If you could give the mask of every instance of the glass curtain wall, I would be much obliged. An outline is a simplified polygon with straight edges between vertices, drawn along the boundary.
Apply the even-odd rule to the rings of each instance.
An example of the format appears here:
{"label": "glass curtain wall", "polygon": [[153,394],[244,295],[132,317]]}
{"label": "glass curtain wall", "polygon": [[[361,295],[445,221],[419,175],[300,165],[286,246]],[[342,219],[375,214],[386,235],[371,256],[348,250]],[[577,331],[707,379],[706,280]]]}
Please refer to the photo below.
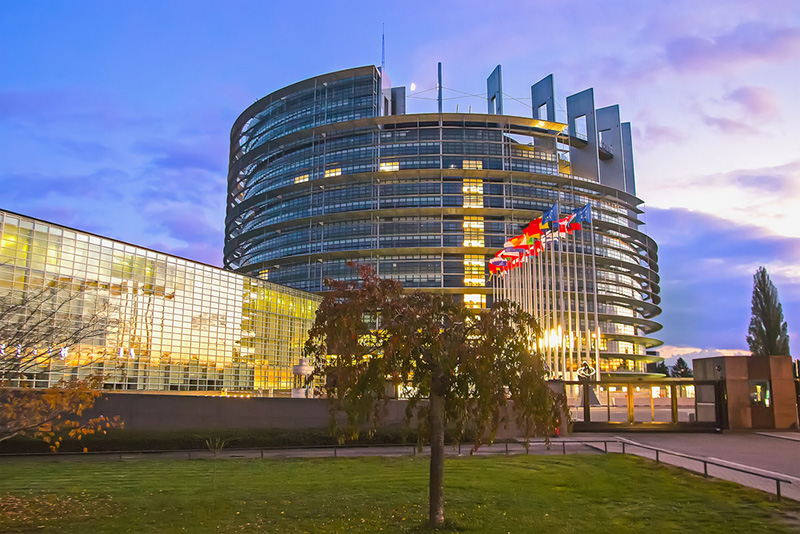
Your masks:
{"label": "glass curtain wall", "polygon": [[[20,376],[11,376],[19,385],[46,387],[64,378],[81,378],[98,373],[106,376],[105,387],[115,389],[169,391],[258,391],[267,394],[291,389],[292,365],[297,364],[320,298],[311,294],[154,251],[6,212],[0,212],[0,294],[19,298],[57,287],[69,291],[69,304],[58,313],[77,324],[99,314],[105,318],[104,331],[71,347],[45,347],[50,355]],[[3,351],[17,350],[0,340]]]}

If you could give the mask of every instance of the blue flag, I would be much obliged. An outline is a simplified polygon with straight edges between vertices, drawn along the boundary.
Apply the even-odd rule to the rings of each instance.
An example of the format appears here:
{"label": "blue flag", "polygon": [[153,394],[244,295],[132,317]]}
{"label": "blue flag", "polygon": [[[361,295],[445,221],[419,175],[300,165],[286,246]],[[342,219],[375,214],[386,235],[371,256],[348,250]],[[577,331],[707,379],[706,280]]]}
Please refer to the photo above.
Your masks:
{"label": "blue flag", "polygon": [[573,221],[579,223],[590,223],[592,218],[591,204],[587,204],[574,212],[574,217]]}
{"label": "blue flag", "polygon": [[541,226],[544,228],[552,228],[554,222],[557,229],[558,225],[557,223],[559,218],[558,211],[558,201],[553,206],[542,215],[541,220]]}

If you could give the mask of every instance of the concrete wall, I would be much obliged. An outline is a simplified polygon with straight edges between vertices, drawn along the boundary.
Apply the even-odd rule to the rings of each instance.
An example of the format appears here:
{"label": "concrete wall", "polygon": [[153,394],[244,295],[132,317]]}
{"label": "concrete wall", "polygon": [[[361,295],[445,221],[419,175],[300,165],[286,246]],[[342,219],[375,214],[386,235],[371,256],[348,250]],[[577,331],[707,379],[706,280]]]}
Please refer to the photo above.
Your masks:
{"label": "concrete wall", "polygon": [[[86,417],[107,416],[119,416],[124,423],[127,430],[144,431],[199,431],[266,429],[328,429],[330,418],[326,399],[261,398],[257,397],[245,398],[230,397],[108,392],[98,401],[93,409],[87,413]],[[402,428],[407,402],[403,400],[388,401],[385,407],[382,429]],[[514,437],[522,435],[511,423],[508,428],[499,428],[497,438]],[[563,383],[555,382],[550,385],[556,391],[563,391]],[[510,411],[505,414],[508,421],[513,421],[513,415]],[[567,432],[565,426],[560,433]]]}
{"label": "concrete wall", "polygon": [[[733,430],[772,429],[786,430],[798,428],[797,402],[790,356],[755,357],[751,356],[731,356],[697,359],[693,360],[694,376],[697,380],[720,380],[725,382],[727,397],[727,408],[729,428]],[[751,406],[749,380],[766,380],[770,381],[771,397],[771,407]]]}

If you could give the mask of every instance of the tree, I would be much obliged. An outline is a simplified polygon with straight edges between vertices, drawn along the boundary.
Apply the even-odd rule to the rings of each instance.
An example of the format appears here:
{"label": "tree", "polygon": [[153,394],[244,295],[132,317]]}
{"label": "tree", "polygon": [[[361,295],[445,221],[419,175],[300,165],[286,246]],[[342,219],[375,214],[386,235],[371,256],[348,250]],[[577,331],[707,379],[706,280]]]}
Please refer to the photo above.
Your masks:
{"label": "tree", "polygon": [[91,377],[85,380],[62,381],[56,386],[42,390],[27,388],[18,388],[0,387],[0,442],[16,436],[23,435],[41,439],[50,445],[51,450],[56,452],[65,437],[81,439],[85,435],[101,432],[105,433],[106,429],[121,426],[120,417],[108,418],[102,415],[91,419],[81,419],[84,411],[93,407],[101,392],[98,388],[102,383],[102,377]]}
{"label": "tree", "polygon": [[686,362],[682,357],[679,357],[676,362],[672,367],[672,377],[693,377],[693,372]]}
{"label": "tree", "polygon": [[[444,524],[443,476],[445,427],[451,424],[456,440],[462,437],[469,424],[475,432],[475,450],[484,442],[492,442],[509,402],[513,401],[514,422],[524,432],[526,447],[531,436],[554,434],[562,414],[566,413],[566,399],[552,391],[545,380],[545,364],[535,348],[540,331],[535,319],[515,305],[503,302],[480,314],[456,302],[451,296],[417,291],[404,294],[400,282],[378,278],[370,268],[361,266],[359,270],[360,282],[326,281],[331,292],[320,305],[305,348],[306,355],[315,358],[320,373],[326,377],[326,392],[330,402],[333,428],[341,439],[357,437],[361,425],[377,426],[386,401],[399,389],[407,400],[406,422],[416,421],[420,437],[427,436],[431,448],[429,490],[429,521],[434,527]],[[346,413],[346,424],[341,428],[336,422],[336,413]]]}
{"label": "tree", "polygon": [[751,318],[747,338],[747,342],[753,356],[790,355],[789,340],[787,325],[784,319],[781,303],[778,298],[777,290],[771,281],[766,269],[762,266],[757,271],[754,277],[751,312]]}
{"label": "tree", "polygon": [[670,370],[664,361],[660,361],[662,362],[648,364],[647,367],[648,372],[657,373],[665,375],[666,377],[670,377]]}
{"label": "tree", "polygon": [[106,307],[86,285],[60,281],[53,281],[38,288],[8,289],[0,294],[0,442],[16,436],[25,435],[41,439],[50,444],[52,450],[56,451],[65,437],[77,438],[121,425],[119,418],[110,419],[101,415],[90,419],[83,417],[85,410],[92,408],[101,394],[102,376],[89,376],[84,379],[62,380],[47,389],[34,389],[27,386],[35,383],[38,376],[49,371],[48,366],[54,359],[64,359],[76,345],[93,341],[105,335],[109,325],[113,323]]}

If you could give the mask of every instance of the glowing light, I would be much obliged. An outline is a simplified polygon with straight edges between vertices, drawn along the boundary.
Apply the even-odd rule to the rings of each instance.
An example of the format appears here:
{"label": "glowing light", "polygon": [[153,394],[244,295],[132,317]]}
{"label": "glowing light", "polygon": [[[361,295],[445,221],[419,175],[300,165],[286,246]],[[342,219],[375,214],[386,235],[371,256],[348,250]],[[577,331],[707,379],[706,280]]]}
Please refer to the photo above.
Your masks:
{"label": "glowing light", "polygon": [[412,82],[410,85],[410,91],[412,91],[412,92],[416,90],[416,84]]}

